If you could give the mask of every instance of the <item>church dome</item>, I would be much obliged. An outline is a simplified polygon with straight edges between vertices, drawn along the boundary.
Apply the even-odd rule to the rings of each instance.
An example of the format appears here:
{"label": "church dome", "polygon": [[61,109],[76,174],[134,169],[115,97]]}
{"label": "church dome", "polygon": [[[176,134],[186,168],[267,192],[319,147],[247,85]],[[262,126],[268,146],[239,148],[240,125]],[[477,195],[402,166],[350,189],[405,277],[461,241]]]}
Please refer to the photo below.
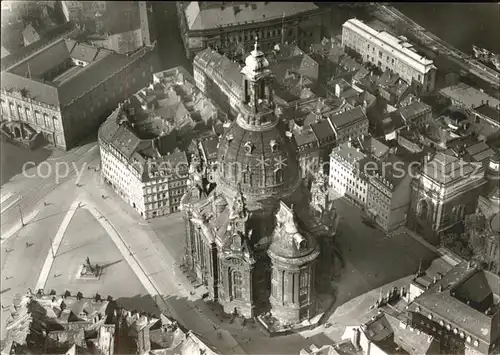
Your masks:
{"label": "church dome", "polygon": [[246,125],[240,117],[231,125],[220,139],[218,151],[218,170],[216,176],[217,186],[227,196],[232,198],[238,189],[238,185],[241,184],[241,190],[248,200],[262,200],[269,197],[276,200],[287,197],[293,193],[300,184],[300,176],[295,142],[286,133],[286,127],[281,121],[275,120],[259,126]]}

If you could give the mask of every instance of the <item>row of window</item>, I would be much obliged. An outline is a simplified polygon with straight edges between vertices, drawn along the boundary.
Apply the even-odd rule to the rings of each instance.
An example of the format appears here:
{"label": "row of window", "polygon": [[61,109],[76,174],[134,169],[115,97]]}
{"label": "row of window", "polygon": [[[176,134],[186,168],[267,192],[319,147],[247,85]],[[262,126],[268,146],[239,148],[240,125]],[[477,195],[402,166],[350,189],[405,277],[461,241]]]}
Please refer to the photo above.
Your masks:
{"label": "row of window", "polygon": [[61,128],[59,119],[55,116],[51,117],[45,113],[41,114],[38,110],[33,111],[35,112],[34,118],[30,108],[26,106],[17,105],[17,110],[15,105],[11,102],[7,103],[3,98],[1,104],[2,110],[2,114],[5,114],[11,117],[16,117],[20,120],[37,124],[38,125],[43,126],[48,129],[55,130],[59,131]]}

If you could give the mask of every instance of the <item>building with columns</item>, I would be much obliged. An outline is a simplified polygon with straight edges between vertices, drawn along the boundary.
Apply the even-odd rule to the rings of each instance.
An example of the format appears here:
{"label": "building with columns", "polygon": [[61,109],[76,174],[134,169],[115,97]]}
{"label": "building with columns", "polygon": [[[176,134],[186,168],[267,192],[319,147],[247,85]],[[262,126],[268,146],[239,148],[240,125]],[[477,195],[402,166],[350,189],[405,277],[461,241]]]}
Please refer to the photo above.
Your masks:
{"label": "building with columns", "polygon": [[465,215],[474,212],[477,201],[478,195],[486,181],[485,176],[485,169],[481,163],[468,162],[439,151],[434,157],[426,156],[420,174],[411,184],[411,196],[407,222],[409,227],[433,243],[437,244],[441,233],[463,222]]}
{"label": "building with columns", "polygon": [[286,134],[286,124],[276,117],[271,85],[273,78],[269,63],[256,43],[254,49],[247,58],[241,72],[244,91],[237,119],[228,125],[219,140],[214,176],[215,183],[209,183],[205,166],[195,158],[191,163],[190,188],[182,199],[181,205],[186,223],[186,248],[185,263],[198,279],[208,287],[210,297],[223,306],[225,312],[253,317],[268,311],[279,321],[288,324],[298,323],[317,314],[315,282],[317,269],[316,261],[320,253],[319,239],[330,237],[335,230],[313,229],[316,216],[307,203],[308,199],[300,175],[294,135]]}

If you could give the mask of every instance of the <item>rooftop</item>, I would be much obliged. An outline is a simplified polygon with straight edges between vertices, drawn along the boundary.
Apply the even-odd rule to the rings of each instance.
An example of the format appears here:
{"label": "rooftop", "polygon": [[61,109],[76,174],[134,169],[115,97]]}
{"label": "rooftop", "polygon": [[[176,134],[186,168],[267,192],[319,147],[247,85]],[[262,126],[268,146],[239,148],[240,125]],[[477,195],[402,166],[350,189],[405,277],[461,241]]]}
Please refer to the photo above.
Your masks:
{"label": "rooftop", "polygon": [[[133,59],[124,55],[120,55],[105,49],[93,47],[85,44],[81,44],[69,39],[60,39],[14,65],[8,71],[2,72],[2,89],[9,91],[25,91],[27,95],[40,102],[55,106],[64,106],[68,104],[74,99],[82,95],[100,82],[114,73],[119,69],[129,64]],[[85,62],[82,64],[76,61]],[[58,73],[54,76],[53,72]]]}
{"label": "rooftop", "polygon": [[392,53],[407,64],[423,73],[426,73],[430,70],[435,68],[432,60],[420,55],[416,52],[411,44],[394,36],[387,32],[383,31],[379,32],[370,27],[359,20],[355,19],[351,19],[343,24],[343,27],[347,28],[360,34],[374,43],[381,47],[386,48]]}
{"label": "rooftop", "polygon": [[397,318],[386,313],[377,316],[372,320],[364,324],[361,328],[368,339],[372,341],[387,354],[403,354],[420,355],[428,353],[429,349],[434,341],[432,337],[422,332],[407,325],[408,320],[403,317]]}
{"label": "rooftop", "polygon": [[431,112],[432,110],[430,106],[422,102],[418,101],[413,101],[413,102],[406,106],[400,108],[399,111],[402,117],[406,120],[411,120],[427,112]]}
{"label": "rooftop", "polygon": [[496,122],[497,125],[500,125],[500,111],[498,107],[496,108],[491,106],[487,104],[483,104],[483,105],[474,108],[474,112],[475,111],[484,116],[490,119],[495,122]]}
{"label": "rooftop", "polygon": [[462,103],[465,107],[470,108],[478,107],[486,104],[492,107],[500,107],[500,101],[488,95],[483,92],[464,83],[460,83],[460,84],[443,88],[444,89],[439,90],[440,94],[449,98],[455,101]]}
{"label": "rooftop", "polygon": [[480,353],[489,353],[492,345],[498,341],[500,334],[498,323],[500,314],[498,305],[500,293],[500,277],[488,271],[478,269],[466,261],[456,266],[435,283],[426,291],[414,300],[409,306],[410,311],[422,313],[425,317],[429,315],[436,322],[450,330],[457,329],[457,333],[470,344],[475,346]]}
{"label": "rooftop", "polygon": [[287,2],[283,3],[273,2],[205,2],[191,1],[185,8],[184,12],[187,24],[189,30],[202,30],[215,29],[221,27],[241,25],[249,23],[255,23],[279,19],[304,13],[318,9],[318,7],[312,3],[304,2]]}
{"label": "rooftop", "polygon": [[368,120],[364,111],[361,107],[356,107],[352,109],[332,116],[328,118],[336,129],[342,129],[363,120]]}
{"label": "rooftop", "polygon": [[423,168],[423,174],[440,184],[448,184],[453,182],[471,177],[477,177],[478,172],[476,168],[476,163],[467,162],[453,156],[438,152],[433,159],[426,163]]}

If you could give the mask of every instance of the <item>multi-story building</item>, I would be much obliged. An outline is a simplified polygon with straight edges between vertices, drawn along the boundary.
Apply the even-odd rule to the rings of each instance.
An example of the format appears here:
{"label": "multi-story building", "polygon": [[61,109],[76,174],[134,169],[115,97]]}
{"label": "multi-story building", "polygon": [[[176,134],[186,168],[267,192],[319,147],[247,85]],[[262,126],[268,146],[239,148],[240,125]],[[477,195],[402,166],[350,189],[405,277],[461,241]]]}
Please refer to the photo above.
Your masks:
{"label": "multi-story building", "polygon": [[468,162],[453,156],[447,155],[439,151],[434,157],[426,156],[419,177],[415,178],[411,184],[411,201],[408,214],[408,226],[433,243],[438,243],[440,234],[450,228],[462,222],[465,215],[474,212],[477,201],[479,191],[486,182],[484,177],[485,171],[481,163]]}
{"label": "multi-story building", "polygon": [[322,11],[313,3],[303,2],[286,3],[272,2],[218,2],[178,1],[177,9],[182,37],[186,52],[186,56],[190,58],[207,47],[215,48],[223,52],[244,52],[250,51],[257,36],[262,43],[262,47],[265,52],[273,49],[276,44],[287,42],[296,43],[299,47],[308,49],[311,44],[319,42],[321,38]]}
{"label": "multi-story building", "polygon": [[67,21],[75,21],[77,22],[95,19],[96,13],[101,11],[101,13],[105,12],[109,3],[106,1],[61,1],[61,5],[64,16]]}
{"label": "multi-story building", "polygon": [[377,66],[383,70],[391,70],[399,75],[402,79],[415,86],[418,91],[425,94],[432,92],[434,90],[436,77],[436,68],[433,63],[433,61],[418,53],[410,43],[403,37],[397,38],[385,31],[378,31],[370,27],[359,20],[355,19],[351,19],[343,24],[342,31],[342,45],[361,55],[364,62],[368,62]]}
{"label": "multi-story building", "polygon": [[[193,61],[193,68],[196,84],[205,94],[218,102],[221,106],[234,115],[237,111],[241,101],[243,90],[243,82],[240,76],[241,67],[237,62],[232,60],[216,51],[209,48],[197,53]],[[276,79],[272,89],[283,87],[286,95],[291,97],[290,88],[287,79],[294,75],[302,77],[306,80],[315,81],[318,79],[318,64],[304,52],[294,45],[283,45],[271,54],[269,64],[272,69]]]}
{"label": "multi-story building", "polygon": [[440,343],[438,339],[427,334],[417,329],[410,325],[407,318],[401,314],[395,316],[389,313],[382,312],[373,316],[371,319],[357,327],[354,327],[350,330],[354,333],[351,338],[357,354],[370,355],[391,355],[399,353],[411,355],[432,355],[439,354],[440,348]]}
{"label": "multi-story building", "polygon": [[500,311],[498,301],[500,294],[498,287],[500,281],[500,277],[486,270],[482,270],[470,262],[465,262],[457,265],[443,276],[435,278],[427,288],[408,305],[408,313],[411,320],[411,326],[423,332],[432,336],[440,341],[440,353],[451,354],[486,355],[498,353],[498,348],[500,344],[500,330],[498,326],[500,319]]}
{"label": "multi-story building", "polygon": [[176,144],[176,139],[197,130],[201,120],[203,128],[218,120],[218,111],[213,104],[198,91],[194,85],[192,77],[183,68],[176,68],[153,74],[153,83],[142,89],[130,98],[124,106],[117,109],[98,130],[102,164],[102,174],[105,180],[110,183],[119,195],[146,219],[177,212],[181,198],[187,189],[188,171],[188,158],[185,152],[179,151]]}
{"label": "multi-story building", "polygon": [[334,131],[336,136],[336,143],[339,144],[345,143],[351,139],[353,140],[364,135],[368,134],[369,121],[363,108],[361,107],[356,107],[350,110],[333,115],[328,118],[330,125]]}
{"label": "multi-story building", "polygon": [[401,161],[395,156],[390,156],[388,159],[378,162],[376,168],[368,172],[369,180],[367,198],[367,212],[381,228],[387,232],[393,231],[406,222],[407,214],[410,203],[411,191],[410,186],[412,179],[408,164]]}
{"label": "multi-story building", "polygon": [[370,164],[376,167],[376,165],[371,158],[352,145],[350,141],[341,144],[332,150],[330,157],[329,186],[338,194],[347,197],[363,207],[366,205],[367,199],[369,181],[367,173]]}
{"label": "multi-story building", "polygon": [[409,104],[400,108],[399,109],[399,113],[404,122],[404,124],[415,128],[421,128],[430,123],[432,119],[432,108],[428,105],[420,101],[414,101]]}
{"label": "multi-story building", "polygon": [[108,50],[97,48],[68,39],[62,38],[49,44],[11,66],[2,72],[1,95],[2,119],[9,121],[8,128],[13,139],[24,139],[23,126],[27,125],[41,133],[49,143],[63,149],[71,149],[82,139],[95,132],[104,119],[119,103],[127,98],[134,92],[148,83],[156,65],[156,55],[155,46],[143,48],[129,56],[120,55]]}
{"label": "multi-story building", "polygon": [[239,64],[220,54],[216,51],[211,49],[205,49],[197,54],[193,62],[193,72],[196,85],[205,95],[210,97],[220,105],[222,109],[230,113],[234,116],[236,113],[243,97],[243,90]]}

